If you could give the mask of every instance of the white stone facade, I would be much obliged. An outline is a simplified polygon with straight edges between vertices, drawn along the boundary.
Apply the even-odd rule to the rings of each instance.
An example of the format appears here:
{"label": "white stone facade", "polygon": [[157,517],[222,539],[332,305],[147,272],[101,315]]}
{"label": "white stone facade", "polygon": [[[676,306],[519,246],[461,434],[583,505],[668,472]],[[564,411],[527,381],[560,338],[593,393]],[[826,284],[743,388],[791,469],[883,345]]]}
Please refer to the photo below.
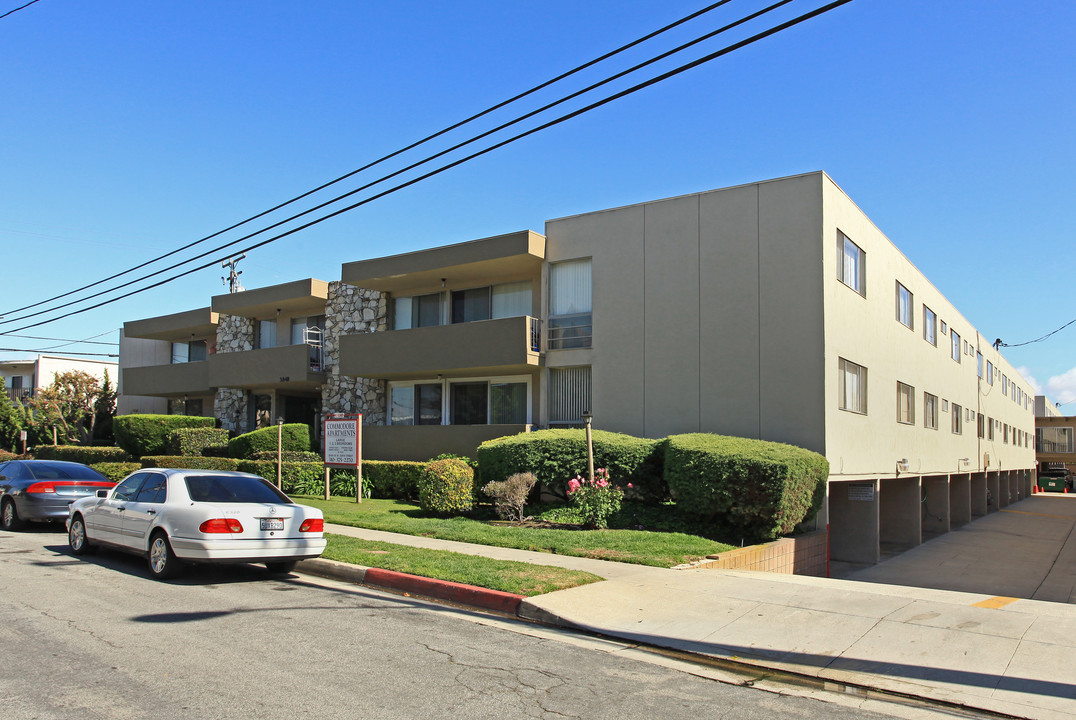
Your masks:
{"label": "white stone facade", "polygon": [[326,381],[322,388],[322,413],[326,416],[336,413],[363,413],[363,424],[384,425],[386,421],[386,382],[381,380],[340,375],[339,369],[339,337],[346,335],[385,331],[387,327],[387,297],[377,291],[363,289],[341,282],[330,282],[328,293],[323,347]]}
{"label": "white stone facade", "polygon": [[[236,388],[218,388],[215,395],[214,414],[221,422],[222,426],[226,429],[241,433],[248,432],[248,398],[244,390]],[[248,351],[254,348],[254,324],[252,319],[245,317],[219,314],[217,330],[217,353]]]}

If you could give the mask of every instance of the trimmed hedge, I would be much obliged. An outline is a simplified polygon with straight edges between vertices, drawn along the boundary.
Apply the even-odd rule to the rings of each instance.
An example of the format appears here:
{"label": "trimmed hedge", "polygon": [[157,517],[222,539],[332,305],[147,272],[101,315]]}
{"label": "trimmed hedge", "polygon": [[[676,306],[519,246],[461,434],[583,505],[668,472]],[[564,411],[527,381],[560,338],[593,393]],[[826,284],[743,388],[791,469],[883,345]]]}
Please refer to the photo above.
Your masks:
{"label": "trimmed hedge", "polygon": [[[547,429],[482,442],[477,451],[480,485],[503,480],[516,473],[534,472],[545,491],[567,500],[567,481],[578,475],[585,474],[587,466],[586,432],[581,429]],[[647,500],[663,501],[669,494],[662,473],[664,442],[594,429],[592,433],[595,468],[606,468],[613,483],[622,487],[631,482],[638,495]]]}
{"label": "trimmed hedge", "polygon": [[212,470],[237,471],[239,461],[235,459],[192,456],[142,456],[141,461],[141,468],[181,468]]}
{"label": "trimmed hedge", "polygon": [[[323,462],[322,456],[315,452],[305,451],[288,451],[286,450],[281,453],[283,462],[315,462],[319,463]],[[271,460],[275,463],[277,458],[277,454],[274,444],[274,449],[270,450],[254,452],[250,459],[255,460]]]}
{"label": "trimmed hedge", "polygon": [[[324,465],[320,462],[281,462],[281,489],[287,494],[298,494],[321,495],[324,491]],[[275,484],[276,480],[276,460],[237,460],[237,467],[239,471],[258,475]]]}
{"label": "trimmed hedge", "polygon": [[465,461],[458,459],[445,459],[430,462],[425,468],[418,487],[420,506],[429,513],[451,515],[469,512],[474,507],[474,471]]}
{"label": "trimmed hedge", "polygon": [[131,473],[143,468],[140,462],[102,462],[92,464],[91,463],[90,467],[114,482],[119,482]]}
{"label": "trimmed hedge", "polygon": [[[412,500],[419,498],[419,485],[424,473],[427,463],[411,461],[371,461],[362,462],[362,471],[364,488],[369,487],[373,497]],[[354,472],[348,472],[351,479],[351,495],[354,496]]]}
{"label": "trimmed hedge", "polygon": [[130,460],[128,454],[118,447],[91,446],[63,445],[44,445],[35,447],[33,454],[36,459],[45,460],[68,461],[91,465],[96,463],[123,462]]}
{"label": "trimmed hedge", "polygon": [[698,433],[672,436],[666,439],[665,476],[679,509],[710,520],[723,529],[751,540],[769,540],[792,532],[799,523],[813,516],[822,506],[830,464],[822,455],[794,446],[774,442]]}
{"label": "trimmed hedge", "polygon": [[113,419],[113,429],[117,444],[133,457],[137,458],[142,456],[160,454],[166,451],[167,436],[171,431],[183,428],[214,428],[217,421],[211,417],[171,415],[135,414],[118,416]]}
{"label": "trimmed hedge", "polygon": [[182,428],[169,431],[166,442],[166,452],[171,455],[194,456],[201,456],[206,447],[227,447],[229,436],[228,430],[221,428]]}
{"label": "trimmed hedge", "polygon": [[[278,440],[278,427],[274,426],[257,430],[237,436],[229,441],[228,445],[229,455],[234,458],[247,459],[252,459],[255,453],[261,451],[276,451]],[[305,452],[310,450],[310,429],[307,425],[299,423],[283,424],[281,442],[283,451],[301,451]]]}

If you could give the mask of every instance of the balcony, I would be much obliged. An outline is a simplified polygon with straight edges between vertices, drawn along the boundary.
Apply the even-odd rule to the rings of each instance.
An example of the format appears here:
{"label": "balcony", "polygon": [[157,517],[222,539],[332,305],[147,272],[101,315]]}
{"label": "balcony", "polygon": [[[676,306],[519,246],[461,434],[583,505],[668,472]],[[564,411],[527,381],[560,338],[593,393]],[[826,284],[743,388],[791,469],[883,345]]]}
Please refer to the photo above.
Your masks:
{"label": "balcony", "polygon": [[194,338],[215,338],[218,315],[207,307],[178,313],[124,323],[124,337],[170,341],[184,341]]}
{"label": "balcony", "polygon": [[222,387],[237,388],[263,388],[317,390],[325,382],[320,347],[299,344],[239,352],[217,353],[209,357],[209,386],[216,388]]}
{"label": "balcony", "polygon": [[210,393],[209,372],[209,363],[204,361],[139,367],[122,368],[123,391],[125,395],[134,395],[163,397],[185,395],[206,394]]}
{"label": "balcony", "polygon": [[540,321],[535,318],[520,316],[508,318],[344,336],[340,341],[340,372],[345,375],[385,379],[413,379],[441,374],[448,376],[479,375],[511,375],[532,372],[540,365],[538,339],[540,335]]}
{"label": "balcony", "polygon": [[451,453],[474,458],[478,445],[488,440],[530,431],[533,426],[525,424],[492,425],[398,425],[386,426],[364,425],[362,429],[363,458],[373,460],[408,460],[423,461],[443,453]]}
{"label": "balcony", "polygon": [[10,402],[23,404],[28,400],[34,397],[36,393],[33,388],[9,388],[5,390]]}

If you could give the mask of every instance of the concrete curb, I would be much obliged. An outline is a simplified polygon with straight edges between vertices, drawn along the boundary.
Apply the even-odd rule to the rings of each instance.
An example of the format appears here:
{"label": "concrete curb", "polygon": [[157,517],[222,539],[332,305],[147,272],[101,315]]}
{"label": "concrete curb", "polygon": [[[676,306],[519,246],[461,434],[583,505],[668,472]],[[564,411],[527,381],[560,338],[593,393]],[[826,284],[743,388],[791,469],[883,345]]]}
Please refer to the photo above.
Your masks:
{"label": "concrete curb", "polygon": [[353,583],[390,589],[396,591],[437,599],[486,610],[517,616],[524,596],[448,581],[429,578],[378,568],[369,568],[320,558],[300,562],[296,570],[310,574]]}

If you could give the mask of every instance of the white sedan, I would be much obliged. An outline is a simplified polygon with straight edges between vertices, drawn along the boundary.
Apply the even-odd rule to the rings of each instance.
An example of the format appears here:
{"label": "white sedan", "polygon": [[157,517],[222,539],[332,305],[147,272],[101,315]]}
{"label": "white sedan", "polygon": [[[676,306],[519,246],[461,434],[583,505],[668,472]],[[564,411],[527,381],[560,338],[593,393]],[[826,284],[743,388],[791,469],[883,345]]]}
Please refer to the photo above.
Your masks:
{"label": "white sedan", "polygon": [[320,556],[326,546],[322,511],[296,503],[263,478],[246,473],[183,469],[145,469],[134,472],[113,488],[71,503],[67,523],[70,549],[76,556],[92,552],[97,546],[110,547],[148,557],[151,574],[159,580],[177,576],[185,562],[237,563],[265,563],[270,572],[289,573],[299,560]]}

